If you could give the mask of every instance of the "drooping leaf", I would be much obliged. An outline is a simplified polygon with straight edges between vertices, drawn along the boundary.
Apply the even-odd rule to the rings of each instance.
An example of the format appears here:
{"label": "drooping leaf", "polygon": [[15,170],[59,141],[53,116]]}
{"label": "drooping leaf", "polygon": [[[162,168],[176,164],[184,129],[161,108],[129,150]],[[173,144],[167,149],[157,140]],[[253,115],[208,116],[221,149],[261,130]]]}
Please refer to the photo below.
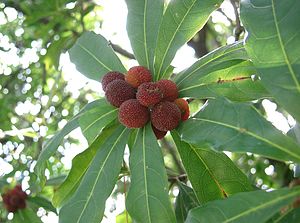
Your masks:
{"label": "drooping leaf", "polygon": [[298,23],[300,16],[299,10],[300,6],[300,1],[296,0],[283,1],[277,0],[245,0],[241,2],[241,17],[248,34],[246,41],[245,47],[249,55],[260,74],[262,82],[265,87],[280,104],[296,119],[300,122],[300,105],[299,101],[300,95],[300,59],[299,55],[300,47],[300,27]]}
{"label": "drooping leaf", "polygon": [[254,153],[275,159],[285,161],[289,160],[299,162],[300,160],[300,147],[294,140],[289,137],[284,135],[263,117],[254,107],[249,104],[243,103],[238,103],[230,102],[221,98],[214,100],[210,100],[208,104],[198,113],[180,126],[178,130],[181,136],[182,140],[201,148],[209,147],[218,151],[246,152],[250,152]]}
{"label": "drooping leaf", "polygon": [[224,153],[217,152],[199,147],[196,147],[180,140],[179,134],[175,130],[172,131],[172,135],[185,168],[194,190],[200,203],[202,204],[212,200],[225,198],[233,194],[240,192],[251,191],[252,187],[247,178]]}
{"label": "drooping leaf", "polygon": [[36,208],[42,207],[43,208],[48,211],[52,211],[52,212],[56,213],[56,210],[54,206],[53,208],[53,206],[49,200],[44,197],[40,196],[34,196],[36,197],[30,196],[27,198],[27,202],[32,203],[30,204],[36,206]]}
{"label": "drooping leaf", "polygon": [[118,109],[114,107],[107,103],[108,102],[104,99],[100,99],[99,101],[99,105],[88,111],[82,114],[79,119],[79,124],[82,132],[85,137],[89,143],[89,144],[93,142],[93,141],[105,126],[117,117],[117,111]]}
{"label": "drooping leaf", "polygon": [[284,206],[292,202],[294,198],[300,195],[300,188],[286,189],[281,189],[273,192],[257,191],[240,193],[232,196],[224,200],[212,201],[200,207],[195,208],[190,211],[187,218],[186,223],[214,223],[218,222],[227,223],[231,222],[242,223],[256,222],[257,223],[264,223]]}
{"label": "drooping leaf", "polygon": [[116,129],[117,125],[105,128],[90,146],[84,151],[76,156],[72,161],[72,167],[67,177],[63,183],[59,188],[57,188],[52,199],[52,202],[55,207],[61,207],[73,194],[77,189],[83,177],[90,166],[93,160],[95,155],[99,149],[101,149],[104,143],[108,138]]}
{"label": "drooping leaf", "polygon": [[150,223],[171,223],[175,222],[175,217],[174,212],[172,209],[168,194],[168,188],[166,171],[165,171],[162,153],[153,132],[150,123],[145,127],[138,130],[137,137],[131,151],[130,159],[131,182],[126,201],[126,207],[133,220],[137,222]]}
{"label": "drooping leaf", "polygon": [[19,210],[15,213],[14,212],[14,216],[11,222],[12,223],[23,223],[27,222],[34,223],[42,223],[41,219],[37,216],[37,214],[31,209],[28,208]]}
{"label": "drooping leaf", "polygon": [[127,31],[135,56],[139,63],[139,64],[148,68],[153,72],[154,53],[157,41],[158,31],[161,21],[163,13],[164,7],[164,0],[126,0],[127,5],[128,9],[127,24]]}
{"label": "drooping leaf", "polygon": [[90,166],[83,177],[81,182],[78,188],[72,197],[62,207],[59,214],[59,222],[64,223],[64,222],[93,223],[97,223],[101,221],[104,212],[106,199],[108,198],[112,191],[116,182],[119,173],[121,168],[124,149],[127,141],[129,130],[122,126],[120,126],[105,140],[100,149],[98,149]]}
{"label": "drooping leaf", "polygon": [[172,0],[168,5],[163,17],[159,30],[158,39],[155,54],[154,70],[156,80],[167,77],[166,72],[177,51],[180,47],[194,36],[204,25],[213,11],[218,8],[222,1],[223,0],[184,0],[186,1],[178,0]]}
{"label": "drooping leaf", "polygon": [[79,123],[78,120],[81,115],[90,110],[98,106],[101,102],[101,100],[97,100],[88,104],[75,116],[58,132],[50,139],[46,142],[41,153],[40,154],[35,167],[35,172],[39,178],[41,184],[43,185],[46,181],[45,174],[44,174],[46,163],[50,157],[54,154],[58,147],[61,143],[65,136],[78,127],[79,127]]}
{"label": "drooping leaf", "polygon": [[219,96],[223,96],[235,101],[248,101],[264,97],[268,97],[269,93],[264,88],[261,84],[259,79],[252,79],[251,76],[257,74],[257,71],[249,60],[242,43],[240,42],[227,46],[221,47],[201,58],[189,68],[181,72],[175,76],[175,81],[179,90],[180,97],[209,98],[214,98]]}
{"label": "drooping leaf", "polygon": [[69,51],[71,61],[76,65],[77,70],[87,77],[95,80],[100,81],[101,77],[108,72],[113,70],[121,72],[125,72],[126,70],[117,56],[114,52],[108,41],[102,36],[98,34],[91,32],[85,32],[77,41],[74,45]]}
{"label": "drooping leaf", "polygon": [[184,223],[185,220],[190,209],[194,208],[200,205],[199,204],[199,203],[193,189],[184,184],[180,182],[178,182],[179,192],[178,196],[176,197],[175,208],[175,212],[177,223]]}

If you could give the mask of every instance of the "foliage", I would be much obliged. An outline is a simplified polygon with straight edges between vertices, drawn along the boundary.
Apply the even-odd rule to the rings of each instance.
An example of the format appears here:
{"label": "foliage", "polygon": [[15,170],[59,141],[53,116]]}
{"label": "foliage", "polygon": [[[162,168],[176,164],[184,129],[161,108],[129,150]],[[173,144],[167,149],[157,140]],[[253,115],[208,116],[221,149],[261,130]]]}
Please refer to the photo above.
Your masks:
{"label": "foliage", "polygon": [[[236,16],[235,22],[227,18],[235,32],[235,42],[224,47],[227,36],[216,38],[216,23],[209,19],[212,13],[227,14],[219,8],[222,0],[173,0],[167,3],[162,0],[125,0],[128,8],[127,31],[134,56],[111,43],[105,37],[90,30],[99,19],[90,15],[102,8],[91,1],[57,1],[53,4],[47,1],[5,1],[0,7],[6,9],[13,8],[19,12],[16,20],[7,21],[1,28],[17,52],[19,58],[26,57],[26,50],[34,48],[37,59],[24,63],[12,64],[1,62],[1,86],[4,96],[0,95],[1,117],[0,141],[4,160],[13,166],[13,171],[4,175],[0,185],[3,191],[17,182],[30,182],[28,208],[14,214],[13,222],[41,222],[36,213],[40,206],[49,212],[58,212],[59,222],[99,222],[104,218],[107,199],[121,193],[125,195],[126,210],[118,216],[117,222],[170,222],[258,222],[283,221],[296,222],[299,210],[293,201],[300,196],[299,187],[285,188],[293,179],[291,167],[300,163],[300,139],[298,124],[286,135],[268,121],[268,113],[264,105],[266,99],[278,104],[279,114],[295,121],[300,121],[299,92],[299,27],[300,3],[295,0],[282,1],[278,0],[245,0],[240,3],[240,18],[237,0],[230,1]],[[68,83],[60,66],[59,57],[66,49],[78,71],[90,79],[99,81],[106,72],[116,70],[125,73],[128,66],[124,57],[135,58],[138,63],[150,69],[154,80],[169,78],[176,82],[181,97],[188,98],[192,116],[162,140],[157,141],[149,124],[140,129],[127,129],[118,122],[117,110],[91,90],[82,90],[76,98],[66,90]],[[204,47],[207,52],[186,69],[174,72],[172,62],[176,54],[185,43],[195,44],[205,31]],[[85,150],[74,157],[71,170],[66,170],[62,165],[62,144],[66,147],[77,140],[65,137],[79,127],[88,144]],[[20,105],[26,103],[37,107],[36,111],[23,111]],[[63,119],[70,121],[61,128],[56,125]],[[16,37],[13,32],[21,28],[24,34]],[[88,103],[87,94],[96,100]],[[2,212],[2,218],[6,219],[8,213]],[[273,168],[273,173],[269,174],[267,168]],[[48,135],[55,135],[46,139],[45,128]],[[12,49],[0,48],[4,52]],[[241,35],[244,28],[247,35]],[[10,156],[18,157],[9,161]]]}

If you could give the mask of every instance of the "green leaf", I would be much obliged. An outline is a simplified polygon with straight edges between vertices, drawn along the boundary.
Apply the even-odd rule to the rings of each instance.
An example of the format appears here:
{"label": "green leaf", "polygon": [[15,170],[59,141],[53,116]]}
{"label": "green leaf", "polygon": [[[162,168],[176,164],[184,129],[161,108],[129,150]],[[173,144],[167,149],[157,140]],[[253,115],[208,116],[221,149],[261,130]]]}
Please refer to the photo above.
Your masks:
{"label": "green leaf", "polygon": [[49,200],[41,196],[37,196],[33,197],[34,196],[30,196],[27,198],[27,202],[31,203],[31,205],[33,205],[37,207],[37,208],[42,207],[46,210],[48,211],[52,211],[52,212],[56,213],[56,210],[54,206],[53,208],[53,206]]}
{"label": "green leaf", "polygon": [[66,179],[66,175],[60,175],[60,176],[49,178],[51,179],[48,179],[45,185],[46,186],[57,186],[61,184]]}
{"label": "green leaf", "polygon": [[76,156],[72,161],[72,167],[67,178],[60,187],[56,190],[52,199],[52,202],[55,207],[61,207],[74,193],[77,189],[83,177],[90,166],[98,150],[101,149],[104,143],[108,138],[116,129],[117,125],[115,125],[104,129],[92,144],[91,146],[81,153]]}
{"label": "green leaf", "polygon": [[273,223],[298,223],[300,218],[300,208],[295,208],[297,209],[291,209],[285,213],[281,214],[279,218],[275,219],[274,219]]}
{"label": "green leaf", "polygon": [[124,126],[119,126],[104,142],[100,149],[96,153],[93,160],[85,174],[78,188],[75,193],[60,210],[59,217],[59,222],[63,223],[68,222],[87,223],[85,222],[93,223],[97,223],[101,221],[104,212],[106,199],[108,198],[112,191],[117,180],[122,164],[123,155],[129,131]]}
{"label": "green leaf", "polygon": [[210,100],[208,104],[198,113],[180,126],[178,130],[181,135],[182,140],[202,148],[207,148],[207,146],[218,151],[245,152],[251,152],[275,159],[285,161],[289,160],[299,162],[300,160],[300,146],[295,143],[294,140],[289,137],[284,135],[262,116],[254,107],[249,104],[243,103],[235,103],[222,99],[215,100]]}
{"label": "green leaf", "polygon": [[126,216],[126,209],[125,211],[117,216],[116,217],[116,223],[132,223],[131,217],[130,217],[128,213],[127,214]]}
{"label": "green leaf", "polygon": [[179,134],[175,130],[172,131],[172,135],[185,168],[197,197],[201,204],[213,200],[224,198],[239,192],[251,191],[252,187],[247,178],[224,153],[221,153],[193,146],[180,140]]}
{"label": "green leaf", "polygon": [[80,126],[79,125],[78,120],[80,116],[91,109],[92,109],[98,106],[101,102],[101,100],[97,100],[88,104],[75,116],[58,132],[50,139],[46,142],[41,153],[40,154],[35,167],[35,172],[39,178],[39,179],[36,180],[40,180],[42,185],[46,182],[45,174],[44,174],[46,163],[50,157],[54,154],[58,147],[61,143],[65,136],[75,129]]}
{"label": "green leaf", "polygon": [[89,144],[93,142],[94,140],[105,126],[116,118],[118,109],[114,107],[107,103],[106,99],[100,99],[99,101],[99,105],[81,115],[79,119],[79,124],[83,134],[89,143]]}
{"label": "green leaf", "polygon": [[155,60],[154,64],[155,76],[156,80],[163,78],[167,78],[166,72],[175,55],[177,51],[180,47],[194,36],[204,25],[207,21],[211,13],[216,9],[217,9],[222,2],[222,0],[184,0],[186,1],[178,0],[172,0],[168,5],[163,17],[161,25],[159,31],[157,44],[155,52]]}
{"label": "green leaf", "polygon": [[164,166],[163,155],[152,130],[150,122],[146,127],[138,130],[137,137],[130,154],[131,185],[130,185],[126,201],[126,206],[129,213],[135,222],[149,223],[153,222],[158,223],[175,223],[175,217],[168,194],[168,184],[166,172]]}
{"label": "green leaf", "polygon": [[37,216],[37,214],[31,209],[28,208],[19,210],[15,213],[14,212],[14,216],[11,222],[14,223],[23,223],[27,222],[34,223],[42,223],[41,219]]}
{"label": "green leaf", "polygon": [[244,25],[248,33],[245,46],[248,53],[253,62],[260,74],[262,82],[266,88],[279,103],[296,119],[300,122],[300,105],[299,101],[300,95],[300,59],[299,55],[300,47],[300,27],[298,23],[300,20],[300,15],[299,11],[300,5],[300,1],[296,0],[283,1],[279,0],[263,0],[259,1],[253,0],[246,0],[241,2],[241,17]]}
{"label": "green leaf", "polygon": [[175,211],[177,223],[184,223],[185,220],[190,209],[194,208],[200,205],[199,204],[199,203],[193,189],[184,184],[178,181],[179,193],[176,199],[175,206]]}
{"label": "green leaf", "polygon": [[300,195],[300,187],[292,189],[281,189],[276,191],[270,192],[261,191],[247,192],[237,194],[230,197],[224,200],[219,200],[210,202],[200,207],[195,208],[190,211],[187,218],[186,223],[214,223],[218,222],[227,223],[231,222],[242,223],[242,222],[249,223],[249,222],[264,223],[285,205],[286,205],[292,202],[294,198]]}
{"label": "green leaf", "polygon": [[100,81],[102,76],[106,74],[107,72],[112,71],[126,72],[126,70],[117,56],[114,52],[109,43],[104,37],[98,34],[91,32],[85,32],[77,41],[74,45],[69,51],[71,61],[76,65],[77,70],[87,77],[95,80]]}
{"label": "green leaf", "polygon": [[128,9],[127,24],[127,31],[131,44],[134,54],[140,65],[144,66],[148,68],[153,72],[154,53],[157,41],[158,31],[161,21],[164,9],[164,0],[126,0],[127,5]]}
{"label": "green leaf", "polygon": [[242,43],[237,43],[227,46],[221,47],[201,58],[189,68],[175,76],[175,81],[179,90],[180,97],[209,98],[214,98],[219,96],[223,96],[235,101],[248,101],[269,96],[269,94],[261,84],[259,79],[254,80],[250,77],[258,72],[256,70],[250,61],[248,61],[248,57]]}

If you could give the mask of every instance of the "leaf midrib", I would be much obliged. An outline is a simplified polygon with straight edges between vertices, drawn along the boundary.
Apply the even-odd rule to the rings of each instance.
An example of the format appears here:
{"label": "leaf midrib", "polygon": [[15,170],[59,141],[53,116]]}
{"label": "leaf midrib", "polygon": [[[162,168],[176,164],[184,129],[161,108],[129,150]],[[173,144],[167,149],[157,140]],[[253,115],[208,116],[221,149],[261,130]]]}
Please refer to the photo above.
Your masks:
{"label": "leaf midrib", "polygon": [[105,166],[107,161],[117,144],[122,136],[126,130],[126,128],[124,128],[124,129],[118,137],[112,146],[101,167],[96,178],[91,191],[89,194],[88,199],[87,199],[85,204],[81,212],[79,217],[78,218],[77,223],[79,223],[85,210],[86,209],[93,194],[97,183],[102,172],[104,167]]}
{"label": "leaf midrib", "polygon": [[160,64],[159,71],[157,72],[158,76],[157,80],[159,80],[160,79],[160,75],[161,69],[164,63],[166,56],[166,55],[170,48],[171,44],[172,44],[177,33],[182,24],[185,20],[187,16],[197,1],[198,0],[195,0],[187,11],[183,17],[183,18],[177,27],[173,35],[170,40],[168,45],[164,53],[163,58]]}
{"label": "leaf midrib", "polygon": [[112,113],[116,111],[118,109],[114,109],[104,114],[99,117],[84,129],[83,128],[83,133],[85,133],[90,127],[103,118]]}
{"label": "leaf midrib", "polygon": [[197,154],[196,148],[191,145],[190,145],[192,149],[192,150],[203,164],[208,172],[209,174],[212,178],[222,193],[223,196],[223,192],[227,195],[226,191],[222,187],[219,183],[218,181],[207,165],[206,163],[198,153]]}
{"label": "leaf midrib", "polygon": [[[261,137],[261,136],[254,134],[256,133],[251,132],[246,129],[243,129],[243,133],[247,134],[253,137],[270,145],[277,148],[282,151],[289,154],[290,155],[300,160],[300,156],[299,155],[292,152],[279,145],[274,143],[267,139]],[[192,118],[195,120],[203,121],[212,123],[223,126],[233,129],[239,132],[241,132],[241,129],[235,126],[225,123],[224,123],[217,121],[201,118]]]}
{"label": "leaf midrib", "polygon": [[148,54],[147,41],[147,37],[146,33],[147,35],[146,29],[147,31],[146,25],[147,9],[148,0],[145,0],[144,5],[144,12],[143,21],[144,19],[143,23],[143,27],[144,43],[144,47],[146,59],[147,67],[149,70],[149,58]]}
{"label": "leaf midrib", "polygon": [[144,127],[143,130],[142,144],[143,158],[143,170],[144,174],[145,178],[144,176],[145,193],[146,205],[147,213],[147,217],[150,223],[152,222],[151,219],[150,211],[149,206],[148,190],[147,179],[146,163],[145,150],[145,134],[146,136],[145,131],[146,127]]}
{"label": "leaf midrib", "polygon": [[287,199],[290,197],[292,197],[299,193],[300,193],[299,188],[298,190],[285,196],[284,195],[279,197],[280,198],[275,198],[275,199],[270,201],[254,207],[247,210],[231,218],[225,220],[223,223],[227,223],[235,220],[247,215],[260,209],[261,208],[266,208],[274,203],[278,202],[282,200]]}
{"label": "leaf midrib", "polygon": [[[184,80],[188,78],[193,74],[203,67],[204,66],[213,61],[215,61],[219,59],[221,57],[226,56],[226,55],[235,51],[237,51],[244,48],[242,44],[241,43],[237,43],[236,45],[240,44],[240,47],[239,48],[235,48],[231,50],[229,50],[224,53],[212,58],[204,63],[202,64],[190,73],[187,75],[185,75],[183,79],[177,83],[178,88],[179,86]],[[201,59],[200,57],[199,61]],[[185,73],[184,71],[183,74]]]}
{"label": "leaf midrib", "polygon": [[105,67],[108,71],[112,71],[114,69],[107,67],[109,66],[107,66],[100,60],[88,49],[78,42],[77,41],[77,45],[85,51],[97,61],[101,66]]}
{"label": "leaf midrib", "polygon": [[299,93],[300,91],[300,85],[297,79],[295,72],[292,67],[286,52],[286,50],[284,46],[281,34],[278,23],[274,0],[272,0],[272,11],[274,19],[274,21],[279,42],[281,50],[283,54],[285,62],[287,65],[290,73],[298,91]]}

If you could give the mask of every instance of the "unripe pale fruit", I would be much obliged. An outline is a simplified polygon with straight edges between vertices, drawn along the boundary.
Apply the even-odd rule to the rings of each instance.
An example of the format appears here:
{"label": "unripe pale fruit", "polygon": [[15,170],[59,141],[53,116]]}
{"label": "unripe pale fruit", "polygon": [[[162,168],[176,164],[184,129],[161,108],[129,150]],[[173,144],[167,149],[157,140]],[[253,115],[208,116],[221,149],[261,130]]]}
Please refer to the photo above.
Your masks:
{"label": "unripe pale fruit", "polygon": [[118,79],[123,80],[125,80],[125,78],[124,74],[121,73],[117,71],[113,71],[109,72],[103,76],[101,83],[102,83],[102,88],[105,93],[107,85],[113,81]]}
{"label": "unripe pale fruit", "polygon": [[155,83],[160,87],[160,88],[162,91],[164,96],[164,100],[170,101],[172,102],[176,99],[178,98],[178,91],[177,86],[173,81],[165,79],[162,79]]}
{"label": "unripe pale fruit", "polygon": [[186,121],[189,117],[190,113],[189,108],[187,101],[182,98],[179,98],[174,101],[174,102],[179,108],[181,112],[181,119],[182,121]]}
{"label": "unripe pale fruit", "polygon": [[152,80],[152,76],[150,71],[146,68],[142,66],[137,66],[130,68],[125,76],[125,79],[127,83],[128,83],[135,88],[137,88],[142,84],[147,82],[151,82]]}
{"label": "unripe pale fruit", "polygon": [[161,131],[168,131],[176,128],[178,125],[181,119],[181,112],[177,105],[175,103],[167,101],[164,101],[157,104],[152,108],[151,115],[151,121],[154,127]]}
{"label": "unripe pale fruit", "polygon": [[126,82],[123,80],[119,80],[119,79],[113,81],[107,85],[105,95],[109,103],[116,107],[120,107],[121,104],[126,101],[130,99],[134,99],[135,97],[135,89]]}
{"label": "unripe pale fruit", "polygon": [[156,83],[151,82],[147,82],[140,85],[138,88],[136,96],[138,101],[143,105],[147,107],[149,107],[154,105],[161,101],[163,97],[163,94],[161,90]]}
{"label": "unripe pale fruit", "polygon": [[140,128],[146,125],[150,118],[150,113],[148,108],[142,105],[135,99],[131,99],[126,101],[120,106],[119,111],[118,117],[120,122],[121,123],[128,128]]}

